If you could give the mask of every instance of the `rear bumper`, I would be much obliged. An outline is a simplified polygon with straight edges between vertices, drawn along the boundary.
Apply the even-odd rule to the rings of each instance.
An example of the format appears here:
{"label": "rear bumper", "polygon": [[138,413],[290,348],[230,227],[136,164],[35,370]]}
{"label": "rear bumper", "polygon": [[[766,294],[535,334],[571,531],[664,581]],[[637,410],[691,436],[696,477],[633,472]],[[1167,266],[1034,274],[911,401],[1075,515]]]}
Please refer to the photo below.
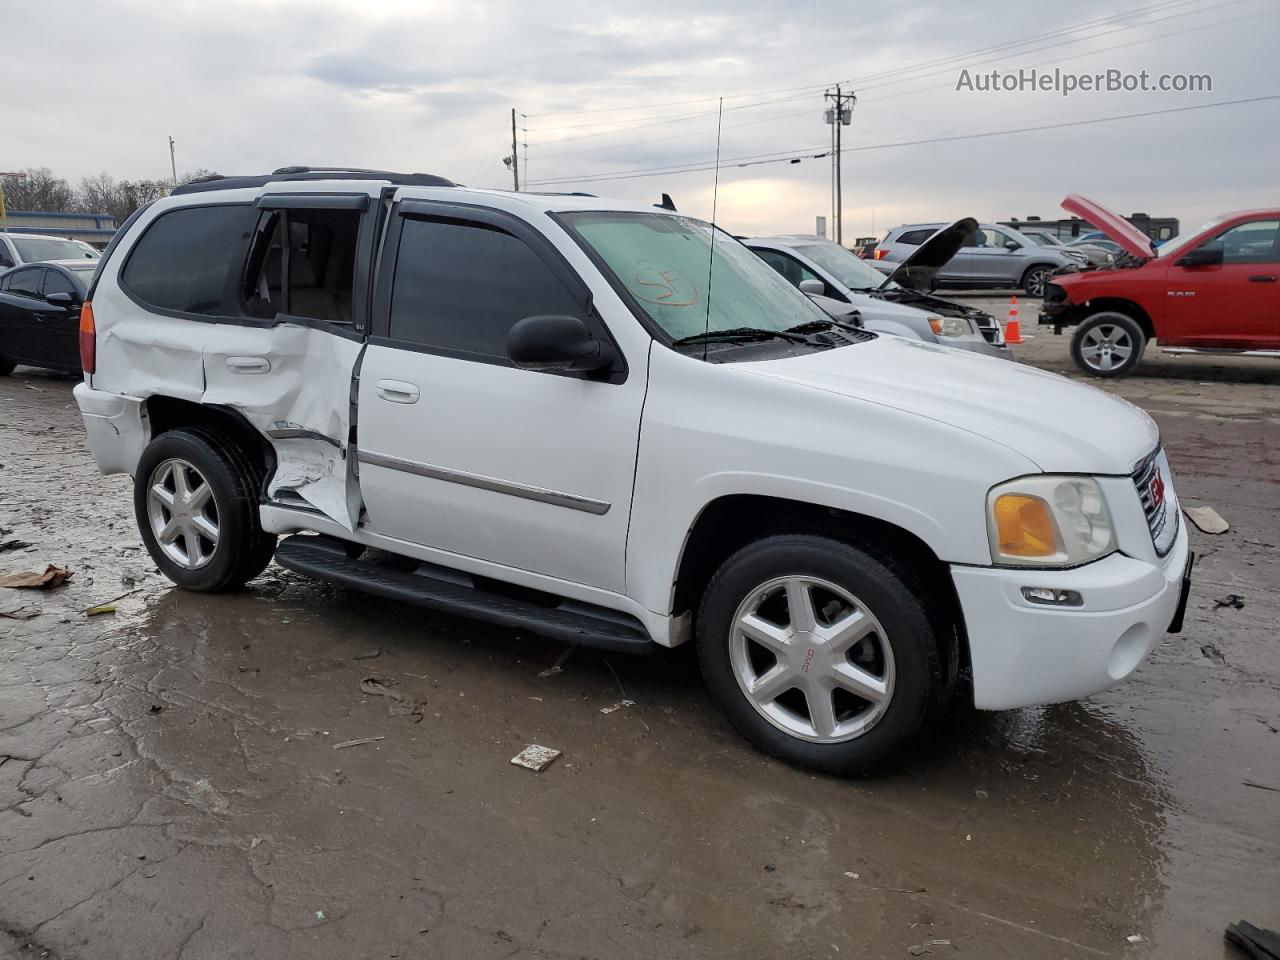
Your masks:
{"label": "rear bumper", "polygon": [[[998,710],[1072,700],[1098,693],[1127,679],[1170,628],[1180,627],[1184,575],[1189,560],[1188,535],[1184,523],[1168,555],[1158,565],[1117,554],[1073,570],[1023,570],[953,566],[952,571],[969,638],[976,708]],[[1023,598],[1022,587],[1043,587],[1078,591],[1085,603],[1072,608],[1038,606]]]}
{"label": "rear bumper", "polygon": [[89,445],[101,474],[128,473],[132,475],[148,441],[148,429],[142,410],[143,400],[136,398],[92,389],[88,384],[82,382],[75,387],[73,393],[85,425]]}

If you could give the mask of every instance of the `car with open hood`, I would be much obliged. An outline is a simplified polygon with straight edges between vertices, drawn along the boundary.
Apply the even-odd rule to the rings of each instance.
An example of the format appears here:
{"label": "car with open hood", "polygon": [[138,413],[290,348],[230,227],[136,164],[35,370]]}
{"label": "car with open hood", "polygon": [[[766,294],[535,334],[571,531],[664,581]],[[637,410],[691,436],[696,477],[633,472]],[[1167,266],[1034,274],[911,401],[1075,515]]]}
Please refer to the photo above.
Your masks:
{"label": "car with open hood", "polygon": [[743,243],[804,293],[827,298],[821,305],[834,301],[855,307],[866,329],[898,335],[1012,360],[999,323],[987,312],[930,294],[936,267],[950,259],[968,231],[976,228],[976,221],[968,220],[957,228],[941,231],[899,265],[894,274],[886,277],[851,251],[823,237],[800,235],[744,238]]}
{"label": "car with open hood", "polygon": [[1147,235],[1118,215],[1087,198],[1069,194],[1061,206],[1100,228],[1123,251],[1110,268],[1056,277],[1047,286],[1040,323],[1052,325],[1057,333],[1074,325],[1070,354],[1084,372],[1112,378],[1132,372],[1152,340],[1166,353],[1222,353],[1280,356],[1280,207],[1267,207],[1221,215],[1156,247]]}
{"label": "car with open hood", "polygon": [[202,178],[141,209],[116,233],[79,315],[83,379],[74,392],[99,469],[131,475],[138,534],[159,570],[182,588],[211,593],[238,588],[274,562],[290,570],[385,598],[508,627],[511,645],[530,634],[618,652],[655,653],[691,641],[712,697],[732,724],[759,749],[797,764],[842,774],[865,772],[900,751],[962,691],[977,708],[999,710],[1085,697],[1130,677],[1166,631],[1180,629],[1191,553],[1156,425],[1141,409],[1085,384],[992,357],[868,331],[832,319],[742,244],[699,218],[620,201],[467,188],[434,175],[293,167],[258,176]]}
{"label": "car with open hood", "polygon": [[[977,222],[947,260],[932,266],[932,285],[974,288],[1021,288],[1031,297],[1042,297],[1046,280],[1056,273],[1076,270],[1085,265],[1078,255],[1059,248],[1042,246],[1010,227]],[[886,274],[895,273],[898,264],[910,258],[917,248],[942,231],[951,231],[963,220],[955,224],[911,224],[892,228],[875,249],[872,264]]]}
{"label": "car with open hood", "polygon": [[1045,229],[1023,227],[1019,232],[1041,246],[1059,249],[1078,260],[1081,266],[1105,266],[1111,264],[1114,260],[1112,252],[1096,242],[1082,241],[1066,243],[1055,234]]}

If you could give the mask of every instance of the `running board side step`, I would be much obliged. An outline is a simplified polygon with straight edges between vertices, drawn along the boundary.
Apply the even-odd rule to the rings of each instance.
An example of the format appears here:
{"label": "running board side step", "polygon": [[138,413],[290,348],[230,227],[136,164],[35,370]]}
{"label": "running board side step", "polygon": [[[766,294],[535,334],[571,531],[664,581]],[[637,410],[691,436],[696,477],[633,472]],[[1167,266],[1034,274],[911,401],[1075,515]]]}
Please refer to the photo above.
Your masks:
{"label": "running board side step", "polygon": [[[411,570],[370,559],[350,559],[347,543],[328,537],[300,534],[287,537],[276,546],[275,559],[283,568],[382,597],[580,645],[630,653],[651,653],[657,646],[638,620],[624,613],[544,594],[547,604],[485,589],[466,573],[426,563]],[[395,556],[394,561],[403,562],[405,558]]]}

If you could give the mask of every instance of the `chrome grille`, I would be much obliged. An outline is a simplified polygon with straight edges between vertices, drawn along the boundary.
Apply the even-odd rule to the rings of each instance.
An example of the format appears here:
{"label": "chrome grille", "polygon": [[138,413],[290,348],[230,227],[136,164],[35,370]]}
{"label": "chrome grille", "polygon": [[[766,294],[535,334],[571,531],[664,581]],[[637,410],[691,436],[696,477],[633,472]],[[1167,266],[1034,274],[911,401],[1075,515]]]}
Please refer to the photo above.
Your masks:
{"label": "chrome grille", "polygon": [[1158,542],[1169,520],[1169,502],[1171,493],[1162,477],[1163,497],[1156,503],[1155,485],[1159,472],[1160,449],[1158,449],[1142,461],[1133,475],[1133,479],[1151,535],[1154,544]]}
{"label": "chrome grille", "polygon": [[975,312],[971,317],[976,326],[987,342],[997,344],[1002,342],[1001,329],[994,317],[984,312]]}

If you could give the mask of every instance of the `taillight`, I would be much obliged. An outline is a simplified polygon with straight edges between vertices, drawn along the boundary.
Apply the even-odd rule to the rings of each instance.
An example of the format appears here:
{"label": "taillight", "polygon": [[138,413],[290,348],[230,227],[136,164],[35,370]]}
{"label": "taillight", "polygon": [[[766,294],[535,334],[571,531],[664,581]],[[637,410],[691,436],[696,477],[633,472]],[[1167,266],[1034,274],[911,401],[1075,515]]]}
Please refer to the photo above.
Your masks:
{"label": "taillight", "polygon": [[887,250],[883,248],[877,248],[874,253],[874,257],[876,260],[880,260],[884,259],[887,253]]}
{"label": "taillight", "polygon": [[94,374],[96,367],[96,332],[92,306],[90,302],[85,302],[81,309],[79,323],[79,343],[82,369],[85,373]]}

